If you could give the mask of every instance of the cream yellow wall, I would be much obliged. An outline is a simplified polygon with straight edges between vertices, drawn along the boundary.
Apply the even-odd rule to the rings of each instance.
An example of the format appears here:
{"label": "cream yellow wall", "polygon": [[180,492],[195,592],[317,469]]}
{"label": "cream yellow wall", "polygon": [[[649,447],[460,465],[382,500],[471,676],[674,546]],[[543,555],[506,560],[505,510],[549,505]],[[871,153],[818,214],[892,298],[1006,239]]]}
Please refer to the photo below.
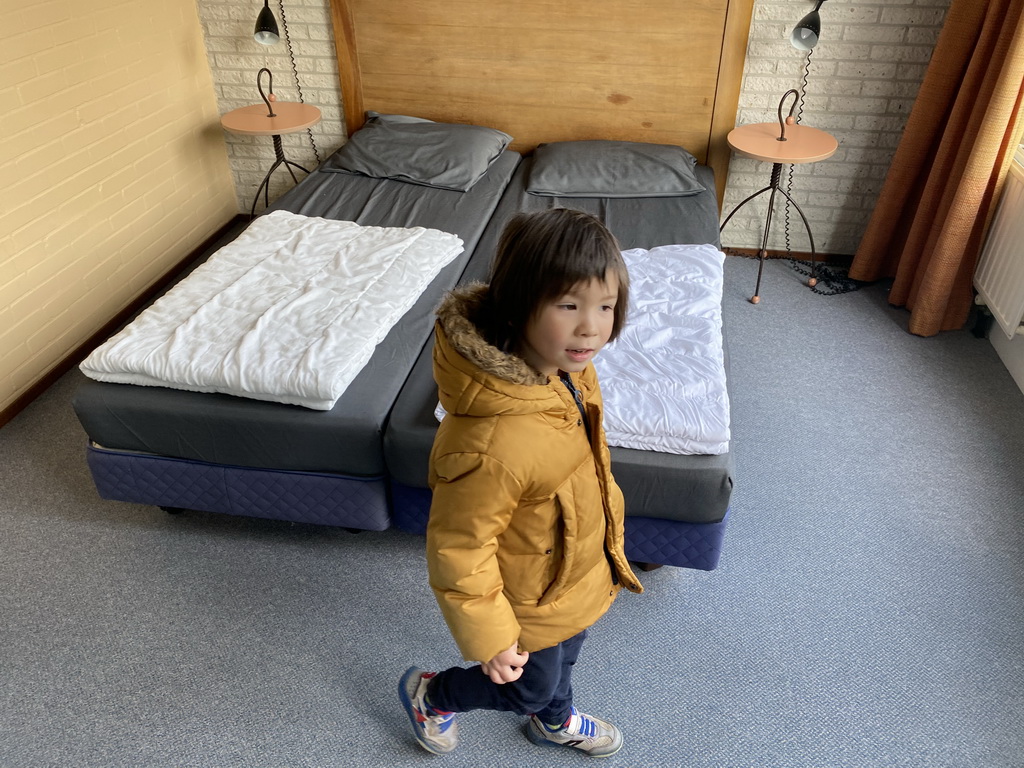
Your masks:
{"label": "cream yellow wall", "polygon": [[4,10],[7,33],[0,49],[0,412],[9,406],[126,306],[235,215],[238,210],[195,0],[27,0]]}

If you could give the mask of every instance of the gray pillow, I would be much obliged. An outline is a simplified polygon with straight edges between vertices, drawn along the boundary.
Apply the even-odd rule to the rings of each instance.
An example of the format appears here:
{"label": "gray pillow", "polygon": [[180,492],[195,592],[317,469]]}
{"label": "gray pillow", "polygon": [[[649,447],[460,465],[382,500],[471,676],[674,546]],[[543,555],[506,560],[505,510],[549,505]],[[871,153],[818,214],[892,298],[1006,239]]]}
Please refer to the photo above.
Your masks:
{"label": "gray pillow", "polygon": [[450,190],[467,191],[479,180],[510,143],[511,136],[494,129],[472,125],[440,123],[402,115],[385,115],[369,112],[364,126],[354,133],[345,145],[329,158],[321,170],[353,173],[379,178],[387,178]]}
{"label": "gray pillow", "polygon": [[593,140],[541,144],[536,148],[526,190],[533,195],[546,196],[627,198],[632,197],[669,197],[694,195],[706,190],[697,179],[694,170],[697,161],[690,153],[678,146],[621,141]]}

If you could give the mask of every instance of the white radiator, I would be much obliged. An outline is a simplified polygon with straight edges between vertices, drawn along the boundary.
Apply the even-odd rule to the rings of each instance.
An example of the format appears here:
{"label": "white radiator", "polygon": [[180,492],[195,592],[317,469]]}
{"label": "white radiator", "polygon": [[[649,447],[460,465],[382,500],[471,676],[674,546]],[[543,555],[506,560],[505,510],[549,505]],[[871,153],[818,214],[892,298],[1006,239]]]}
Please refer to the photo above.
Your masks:
{"label": "white radiator", "polygon": [[974,284],[980,299],[989,309],[1006,336],[1012,339],[1019,329],[1024,318],[1024,166],[1020,163],[1021,155],[1018,151],[1018,157],[1012,165],[974,275]]}

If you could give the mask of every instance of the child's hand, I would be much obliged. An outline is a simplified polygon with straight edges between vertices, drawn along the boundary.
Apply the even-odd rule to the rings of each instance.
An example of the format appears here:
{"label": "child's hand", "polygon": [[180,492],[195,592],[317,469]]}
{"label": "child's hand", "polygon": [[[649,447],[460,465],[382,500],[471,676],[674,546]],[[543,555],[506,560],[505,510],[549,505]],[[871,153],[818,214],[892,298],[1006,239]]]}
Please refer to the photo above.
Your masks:
{"label": "child's hand", "polygon": [[482,671],[496,684],[502,684],[518,680],[523,672],[522,667],[527,663],[529,656],[528,652],[518,653],[516,642],[511,647],[500,653],[490,660],[481,664]]}

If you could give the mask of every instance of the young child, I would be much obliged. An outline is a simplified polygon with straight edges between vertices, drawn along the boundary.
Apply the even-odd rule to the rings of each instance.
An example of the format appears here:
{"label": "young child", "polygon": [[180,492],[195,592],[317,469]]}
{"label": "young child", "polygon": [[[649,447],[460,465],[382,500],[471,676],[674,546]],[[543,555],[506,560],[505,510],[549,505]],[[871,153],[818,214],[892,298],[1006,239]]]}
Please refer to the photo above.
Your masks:
{"label": "young child", "polygon": [[445,619],[464,658],[479,665],[433,673],[410,667],[399,683],[399,693],[419,744],[432,753],[449,753],[457,744],[455,713],[481,708],[530,715],[525,734],[535,744],[573,747],[593,756],[610,756],[622,746],[622,735],[614,725],[575,710],[570,676],[588,628],[607,611],[621,586],[642,592],[623,552],[623,497],[613,479],[602,422],[602,402],[592,359],[623,327],[628,301],[628,275],[615,238],[597,219],[580,211],[557,209],[515,216],[504,229],[487,286],[477,284],[451,291],[438,310],[433,370],[446,416],[439,428],[431,454],[429,482],[433,492],[427,535],[428,576]]}

